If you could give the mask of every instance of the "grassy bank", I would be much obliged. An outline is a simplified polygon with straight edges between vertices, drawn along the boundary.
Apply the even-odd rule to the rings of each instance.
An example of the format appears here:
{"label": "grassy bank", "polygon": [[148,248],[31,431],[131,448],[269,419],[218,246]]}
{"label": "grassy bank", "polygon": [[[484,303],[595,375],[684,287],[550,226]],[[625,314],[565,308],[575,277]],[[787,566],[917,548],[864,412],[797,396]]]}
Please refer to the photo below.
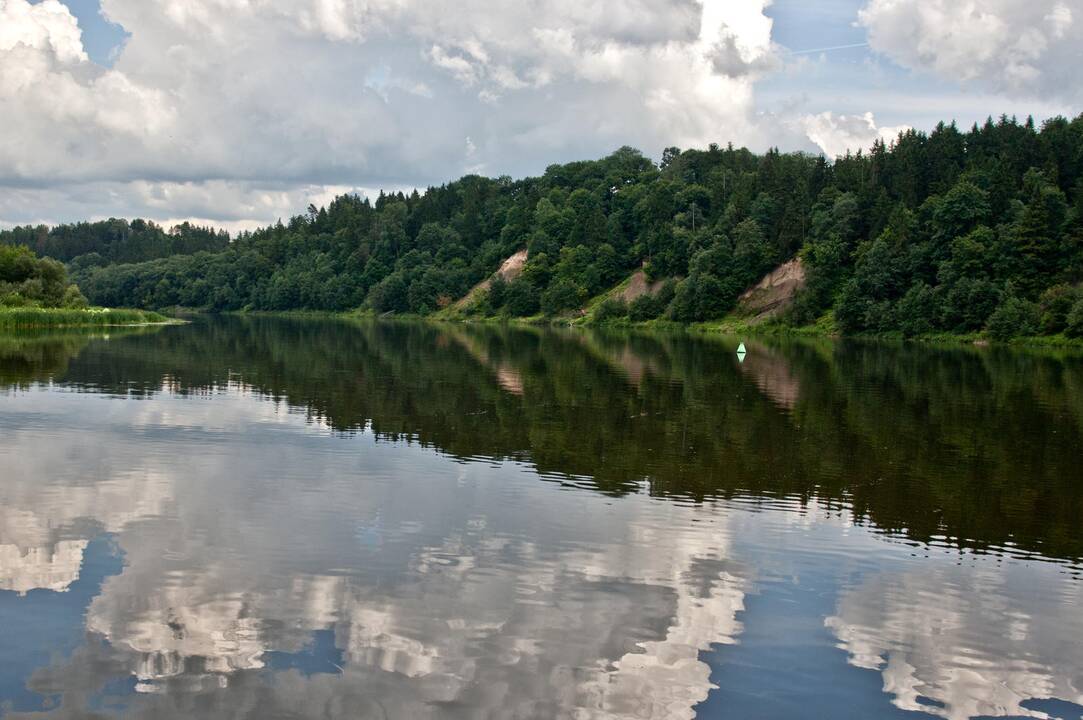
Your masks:
{"label": "grassy bank", "polygon": [[141,325],[167,323],[169,319],[155,312],[139,310],[96,308],[80,309],[48,308],[0,308],[0,329],[38,328],[99,327]]}
{"label": "grassy bank", "polygon": [[1029,347],[1047,347],[1083,350],[1083,338],[1072,338],[1062,334],[1043,336],[1022,336],[1000,341],[994,340],[985,332],[959,333],[938,332],[906,337],[902,332],[846,334],[840,330],[831,315],[827,314],[811,325],[792,326],[779,319],[753,325],[739,318],[729,317],[722,320],[691,325],[690,329],[701,332],[762,336],[788,336],[836,338],[847,338],[893,342],[914,342],[928,344],[955,345],[987,345]]}

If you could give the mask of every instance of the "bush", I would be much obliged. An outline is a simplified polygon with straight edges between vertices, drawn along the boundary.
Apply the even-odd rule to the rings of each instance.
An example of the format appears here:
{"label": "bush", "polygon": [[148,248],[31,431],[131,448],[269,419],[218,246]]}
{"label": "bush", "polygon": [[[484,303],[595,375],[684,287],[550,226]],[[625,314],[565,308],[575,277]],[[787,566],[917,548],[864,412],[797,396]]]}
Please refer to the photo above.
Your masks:
{"label": "bush", "polygon": [[1083,338],[1083,299],[1079,299],[1072,307],[1067,316],[1066,321],[1065,334],[1074,338]]}
{"label": "bush", "polygon": [[1022,336],[1032,336],[1038,334],[1040,326],[1040,311],[1038,305],[1011,295],[996,309],[990,317],[987,326],[988,333],[994,340],[1005,341]]}
{"label": "bush", "polygon": [[505,309],[512,317],[523,317],[533,315],[539,311],[539,295],[536,289],[526,280],[520,278],[508,284],[505,295]]}
{"label": "bush", "polygon": [[38,304],[22,296],[20,293],[14,292],[0,296],[0,307],[11,308],[36,307]]}
{"label": "bush", "polygon": [[1060,284],[1049,288],[1040,296],[1039,303],[1041,314],[1041,331],[1045,334],[1055,334],[1065,330],[1068,316],[1076,302],[1082,299],[1080,290],[1066,284]]}
{"label": "bush", "polygon": [[668,307],[673,300],[676,294],[677,280],[670,278],[665,281],[655,297],[660,308],[659,315]]}
{"label": "bush", "polygon": [[938,288],[938,292],[943,296],[938,309],[938,324],[945,329],[956,332],[970,332],[984,327],[1000,303],[1002,295],[1001,289],[987,279],[961,278],[946,289]]}
{"label": "bush", "polygon": [[[398,271],[392,273],[375,285],[369,293],[368,302],[377,312],[405,312],[408,308],[407,292],[408,288],[402,272]],[[284,304],[283,309],[293,306],[289,304]]]}
{"label": "bush", "polygon": [[28,248],[21,245],[9,246],[0,245],[0,302],[9,307],[36,306],[57,307],[62,305],[68,288],[67,273],[63,265],[56,261],[48,258],[39,258]]}
{"label": "bush", "polygon": [[88,301],[76,285],[70,285],[65,292],[62,301],[62,307],[69,309],[86,309],[89,305]]}
{"label": "bush", "polygon": [[740,289],[734,282],[733,278],[720,279],[712,274],[698,272],[691,275],[677,285],[675,295],[668,311],[672,319],[681,322],[696,322],[722,317],[734,306]]}
{"label": "bush", "polygon": [[547,315],[556,315],[564,311],[580,307],[587,294],[584,290],[569,280],[558,280],[548,287],[541,296],[541,307]]}
{"label": "bush", "polygon": [[646,293],[634,299],[628,309],[628,315],[630,320],[637,322],[641,322],[654,319],[660,316],[665,309],[665,307],[656,296]]}
{"label": "bush", "polygon": [[677,282],[671,278],[666,280],[657,292],[653,294],[647,293],[635,298],[628,309],[629,317],[632,321],[639,322],[655,319],[662,316],[673,301],[676,294]]}
{"label": "bush", "polygon": [[626,318],[629,311],[625,302],[619,298],[606,298],[598,307],[594,313],[594,320],[597,322],[604,322]]}
{"label": "bush", "polygon": [[506,300],[506,296],[508,284],[502,275],[496,275],[490,282],[488,293],[488,300],[490,308],[495,312],[504,307]]}
{"label": "bush", "polygon": [[933,328],[932,324],[937,308],[935,291],[925,283],[918,283],[911,287],[898,304],[896,315],[900,328],[905,336],[909,337],[929,333]]}

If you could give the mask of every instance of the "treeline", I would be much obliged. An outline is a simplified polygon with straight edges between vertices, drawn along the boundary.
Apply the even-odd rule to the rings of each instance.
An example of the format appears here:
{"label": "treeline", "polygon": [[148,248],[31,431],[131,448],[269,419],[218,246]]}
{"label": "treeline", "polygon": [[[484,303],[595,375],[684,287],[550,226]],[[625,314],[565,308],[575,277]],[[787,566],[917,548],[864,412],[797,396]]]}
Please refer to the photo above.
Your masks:
{"label": "treeline", "polygon": [[86,307],[87,302],[77,286],[69,283],[67,271],[64,265],[50,258],[39,258],[26,247],[0,245],[0,309],[44,307],[42,308],[67,308],[76,309]]}
{"label": "treeline", "polygon": [[122,219],[112,219],[104,221],[63,224],[50,228],[46,226],[21,226],[0,232],[0,245],[22,245],[33,249],[38,255],[69,263],[75,268],[82,269],[117,263],[136,263],[176,255],[187,255],[202,251],[219,252],[228,248],[231,239],[225,231],[183,223],[166,230],[153,222],[137,219],[130,222]]}
{"label": "treeline", "polygon": [[93,303],[153,308],[183,306],[215,310],[347,310],[366,306],[378,312],[430,314],[450,305],[520,248],[530,252],[521,276],[481,294],[470,313],[517,316],[570,314],[641,266],[652,279],[670,278],[662,295],[627,306],[609,302],[604,316],[693,322],[720,318],[733,309],[738,295],[771,268],[798,254],[805,262],[809,282],[788,319],[801,325],[831,318],[846,332],[961,333],[987,330],[995,336],[1064,332],[1083,334],[1083,295],[1077,287],[1083,273],[1083,119],[1052,118],[1040,126],[1005,117],[963,130],[942,123],[929,133],[908,130],[893,142],[828,162],[822,157],[711,146],[705,150],[667,149],[658,165],[628,147],[600,160],[551,166],[542,176],[518,181],[472,176],[420,193],[383,195],[373,202],[348,195],[284,222],[239,236],[223,250],[171,256],[134,264],[73,263],[76,278]]}

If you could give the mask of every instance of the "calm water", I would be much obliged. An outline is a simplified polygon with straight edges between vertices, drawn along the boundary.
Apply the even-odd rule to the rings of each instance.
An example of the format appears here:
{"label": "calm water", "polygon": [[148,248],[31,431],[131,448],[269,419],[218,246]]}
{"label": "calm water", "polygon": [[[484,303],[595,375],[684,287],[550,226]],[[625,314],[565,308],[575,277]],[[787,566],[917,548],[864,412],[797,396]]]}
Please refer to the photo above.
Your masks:
{"label": "calm water", "polygon": [[0,715],[5,717],[272,718],[1081,718],[1083,709],[1083,359],[1049,353],[822,342],[752,342],[742,364],[730,339],[476,327],[217,318],[150,331],[0,337]]}

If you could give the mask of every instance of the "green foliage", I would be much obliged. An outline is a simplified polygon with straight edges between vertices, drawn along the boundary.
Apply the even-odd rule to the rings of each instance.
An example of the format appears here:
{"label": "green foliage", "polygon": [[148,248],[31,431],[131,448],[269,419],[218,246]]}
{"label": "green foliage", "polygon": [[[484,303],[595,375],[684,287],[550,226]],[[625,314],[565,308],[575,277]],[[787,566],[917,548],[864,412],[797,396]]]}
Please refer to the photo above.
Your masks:
{"label": "green foliage", "polygon": [[22,245],[0,245],[0,306],[7,307],[82,308],[86,306],[86,301],[77,287],[68,284],[66,267],[53,259],[36,257],[32,251]]}
{"label": "green foliage", "polygon": [[1083,299],[1080,299],[1073,305],[1066,318],[1065,334],[1073,338],[1083,338]]}
{"label": "green foliage", "polygon": [[[715,144],[704,150],[668,148],[658,166],[631,147],[599,160],[550,166],[542,176],[517,181],[468,176],[422,193],[381,194],[375,201],[347,195],[288,220],[233,238],[185,225],[166,232],[151,223],[115,221],[52,228],[19,228],[0,235],[0,242],[24,245],[68,263],[73,277],[92,304],[151,308],[181,306],[212,310],[346,310],[363,307],[382,313],[430,314],[448,305],[495,272],[506,258],[525,248],[529,256],[516,282],[494,283],[472,312],[511,316],[570,315],[640,267],[650,280],[679,279],[670,298],[636,300],[627,310],[633,320],[666,316],[684,322],[718,319],[731,311],[741,293],[779,263],[800,254],[807,281],[787,319],[809,325],[830,312],[845,333],[974,333],[1023,307],[1009,298],[1040,305],[1040,332],[1057,333],[1066,326],[1074,288],[1083,278],[1083,116],[1072,119],[1053,118],[1040,127],[1005,116],[965,130],[943,123],[930,133],[907,131],[889,146],[879,141],[867,152],[833,159],[772,150],[762,155]],[[29,303],[38,286],[8,292],[8,304]]]}
{"label": "green foliage", "polygon": [[488,295],[488,301],[491,307],[494,311],[504,307],[506,301],[508,284],[503,277],[498,275],[491,280]]}
{"label": "green foliage", "polygon": [[115,263],[140,262],[175,255],[185,255],[203,251],[222,251],[228,247],[230,240],[228,233],[194,225],[186,222],[166,230],[152,222],[138,219],[131,221],[111,219],[106,221],[61,225],[52,228],[24,226],[0,232],[0,244],[26,246],[42,256],[83,267]]}
{"label": "green foliage", "polygon": [[541,295],[541,309],[548,315],[553,316],[578,307],[583,303],[587,296],[586,290],[568,279],[561,279],[550,285]]}
{"label": "green foliage", "polygon": [[1064,331],[1067,325],[1069,314],[1076,303],[1083,298],[1083,290],[1068,284],[1058,284],[1044,291],[1039,300],[1039,305],[1041,313],[1041,330],[1043,334],[1053,335]]}
{"label": "green foliage", "polygon": [[935,291],[929,286],[922,282],[911,287],[899,302],[896,311],[896,316],[899,328],[905,336],[910,337],[931,333],[935,327],[937,300]]}
{"label": "green foliage", "polygon": [[641,322],[658,318],[665,310],[665,306],[654,296],[648,293],[640,296],[634,299],[628,308],[628,316],[631,321]]}
{"label": "green foliage", "polygon": [[535,315],[539,310],[540,304],[539,293],[527,280],[520,278],[508,284],[506,295],[506,301],[504,306],[508,314],[514,317],[525,317]]}
{"label": "green foliage", "polygon": [[598,305],[594,312],[593,318],[595,322],[601,323],[610,322],[627,318],[629,311],[627,304],[621,298],[607,298]]}
{"label": "green foliage", "polygon": [[66,327],[98,327],[160,323],[167,320],[157,313],[139,310],[112,310],[100,308],[53,308],[25,307],[9,308],[0,308],[0,328],[12,329]]}
{"label": "green foliage", "polygon": [[670,318],[679,322],[698,322],[722,317],[734,304],[743,287],[737,284],[731,276],[718,277],[708,272],[695,272],[677,285],[674,298],[669,307],[668,313]]}
{"label": "green foliage", "polygon": [[991,338],[1000,341],[1006,341],[1016,337],[1036,335],[1039,331],[1041,319],[1040,310],[1038,305],[1011,294],[992,314],[989,319],[987,329]]}

